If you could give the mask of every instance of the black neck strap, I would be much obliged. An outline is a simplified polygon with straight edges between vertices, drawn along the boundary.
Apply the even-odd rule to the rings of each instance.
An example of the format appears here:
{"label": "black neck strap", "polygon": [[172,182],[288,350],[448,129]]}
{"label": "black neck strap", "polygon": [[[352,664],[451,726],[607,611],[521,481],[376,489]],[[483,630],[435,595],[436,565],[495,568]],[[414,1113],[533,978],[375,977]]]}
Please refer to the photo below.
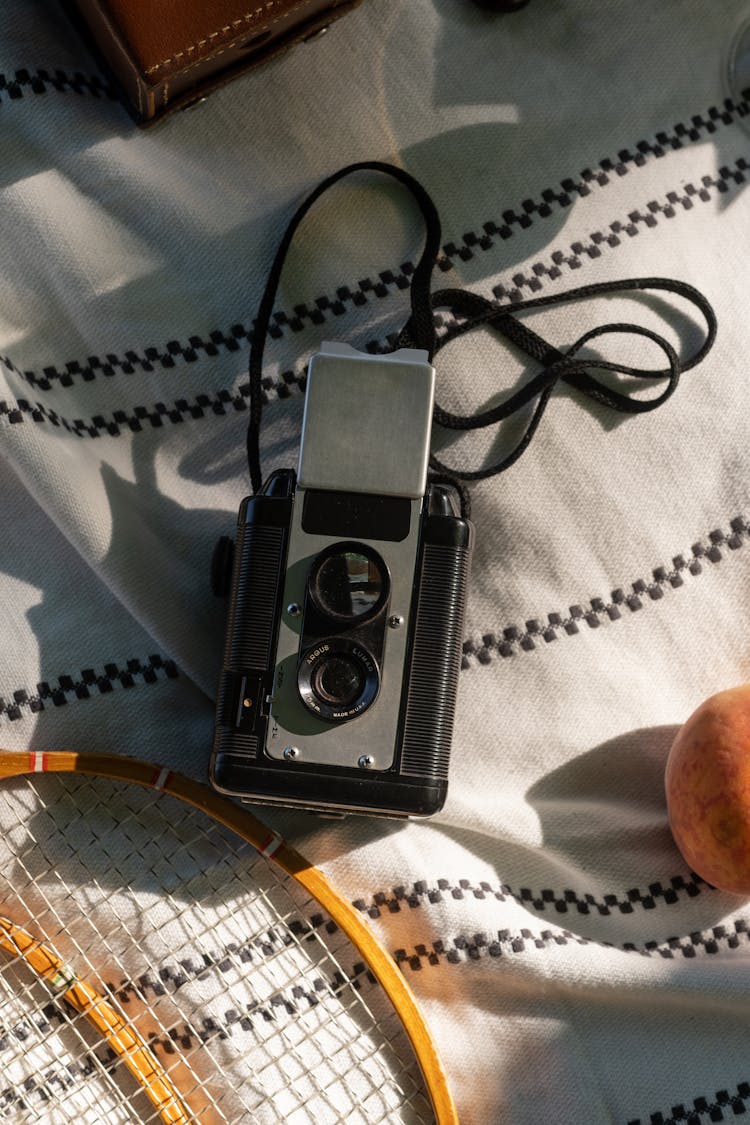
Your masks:
{"label": "black neck strap", "polygon": [[[461,494],[464,511],[468,515],[468,495],[458,482],[484,479],[506,470],[522,455],[533,437],[558,379],[602,405],[620,412],[638,414],[658,408],[675,392],[681,373],[699,364],[712,347],[716,334],[716,318],[710,303],[697,289],[681,281],[661,278],[633,279],[589,285],[557,294],[503,306],[471,291],[452,288],[431,292],[432,274],[441,249],[440,219],[434,203],[421,184],[401,168],[374,161],[349,165],[324,180],[308,195],[290,220],[275,256],[261,300],[251,338],[249,363],[250,413],[247,435],[248,464],[253,491],[258,492],[262,483],[259,444],[263,400],[262,379],[263,357],[277,290],[285,259],[297,228],[318,198],[338,181],[357,172],[382,172],[403,184],[413,196],[423,216],[426,231],[425,246],[410,279],[410,316],[399,335],[395,346],[425,349],[430,359],[448,342],[482,324],[491,328],[542,365],[542,369],[521,388],[490,409],[473,415],[454,415],[435,405],[434,421],[441,426],[457,430],[481,428],[498,423],[537,399],[531,418],[521,439],[506,456],[480,469],[465,471],[450,468],[433,456],[429,459],[433,478],[453,484]],[[656,332],[633,323],[604,324],[588,331],[564,352],[547,342],[517,317],[522,312],[603,295],[647,291],[667,291],[683,298],[696,307],[706,323],[705,339],[688,359],[681,359],[668,341]],[[666,356],[667,367],[655,369],[639,368],[598,358],[582,358],[577,353],[596,337],[617,333],[640,335],[654,342]],[[615,390],[594,376],[593,371],[631,376],[638,380],[667,379],[666,385],[658,395],[645,401]],[[453,322],[437,337],[434,312],[437,308],[449,311]]]}
{"label": "black neck strap", "polygon": [[253,328],[250,344],[249,370],[250,392],[250,416],[247,435],[248,466],[254,493],[260,489],[262,481],[260,466],[259,441],[262,406],[262,369],[265,346],[279,282],[288,251],[297,229],[308,212],[320,196],[341,179],[356,172],[379,172],[394,178],[407,187],[421,210],[426,230],[425,246],[410,281],[411,316],[409,320],[413,333],[411,346],[426,350],[430,358],[434,355],[436,339],[430,292],[433,268],[440,249],[441,230],[438,212],[430,196],[418,181],[400,168],[379,162],[362,162],[345,167],[321,182],[304,200],[291,219],[281,240],[271,267]]}

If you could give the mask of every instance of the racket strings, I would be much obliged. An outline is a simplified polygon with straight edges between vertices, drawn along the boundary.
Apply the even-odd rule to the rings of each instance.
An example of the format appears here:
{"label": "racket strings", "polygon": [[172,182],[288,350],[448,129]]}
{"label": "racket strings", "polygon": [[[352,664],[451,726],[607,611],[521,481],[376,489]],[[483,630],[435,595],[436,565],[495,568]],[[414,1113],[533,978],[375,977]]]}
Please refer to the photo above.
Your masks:
{"label": "racket strings", "polygon": [[[85,831],[92,804],[82,799],[80,806],[58,781],[53,804],[42,799],[33,782],[29,787],[36,802],[35,816],[24,823],[28,839],[18,856],[12,883],[25,914],[47,938],[53,949],[65,952],[68,963],[76,964],[78,977],[97,979],[96,966],[117,966],[120,954],[138,941],[138,904],[122,886],[115,897],[95,872],[108,864],[110,885],[124,847],[133,842],[127,830],[127,821],[133,814],[123,814],[124,834],[115,851],[109,846],[116,822],[102,812],[99,834]],[[131,1058],[139,1046],[126,1040],[120,1057],[107,1039],[92,1053],[90,1010],[99,1006],[85,1001],[82,1014],[65,1001],[57,1006],[58,1013],[64,1007],[67,1014],[69,1036],[75,1033],[83,1066],[73,1065],[72,1070],[87,1077],[92,1066],[108,1077],[116,1070],[119,1058]],[[164,988],[143,976],[138,983],[123,977],[95,985],[107,1004],[114,1001],[126,1016],[131,993],[143,1001],[149,984],[160,994]],[[140,1039],[173,1053],[176,1029],[171,1026],[158,1035],[148,1030]],[[95,925],[104,904],[113,916],[107,926]],[[181,1084],[191,1090],[201,1084],[195,1074],[188,1083],[183,1072]],[[97,863],[86,868],[85,857],[96,846]],[[142,1089],[136,1082],[130,1095],[142,1101]],[[189,1054],[182,1058],[183,1071],[189,1071]],[[154,1114],[139,1108],[144,1119],[154,1119]],[[134,851],[131,857],[140,865],[141,859]],[[79,785],[78,796],[84,798],[84,787]],[[175,1121],[183,1116],[175,1112]],[[110,1077],[109,1084],[118,1090]]]}
{"label": "racket strings", "polygon": [[[0,974],[0,1005],[2,1025],[0,1045],[3,1073],[0,1095],[0,1120],[58,1125],[74,1120],[108,1122],[156,1121],[158,1116],[140,1087],[128,1075],[118,1076],[113,1065],[116,1055],[109,1050],[104,1051],[92,1042],[91,1029],[84,1017],[61,1001],[53,1002],[31,970]],[[54,1053],[50,1052],[50,1038],[56,1043]]]}
{"label": "racket strings", "polygon": [[[51,958],[59,962],[59,951],[65,950],[66,958],[35,1009],[30,1004],[26,1024],[33,1020],[43,1034],[64,1029],[68,1049],[54,1071],[48,1063],[42,1080],[36,1075],[23,1081],[29,1102],[24,1120],[68,1121],[81,1114],[81,1090],[70,1093],[76,1078],[83,1080],[87,1089],[98,1093],[83,1120],[109,1121],[156,1120],[159,1115],[144,1095],[142,1085],[117,1069],[122,1059],[141,1061],[136,1069],[161,1085],[159,1069],[147,1055],[144,1044],[155,1037],[151,1031],[137,1037],[120,1035],[120,1053],[112,1048],[113,1037],[96,1040],[91,1023],[92,1012],[101,1020],[114,1000],[119,1001],[118,1010],[127,1012],[128,989],[139,991],[125,980],[104,985],[98,982],[94,999],[79,988],[69,995],[66,988],[77,980],[97,978],[95,965],[117,964],[116,949],[109,939],[117,930],[97,928],[92,922],[96,906],[113,899],[91,868],[87,872],[82,860],[82,849],[75,846],[76,832],[69,837],[49,826],[67,818],[67,827],[82,823],[88,811],[84,803],[76,808],[65,791],[56,792],[57,802],[51,806],[31,787],[32,803],[24,808],[24,844],[16,849],[9,880],[13,893],[3,896],[16,916],[24,918],[30,928],[45,935],[45,942],[37,942],[38,949],[51,951]],[[104,1113],[101,1090],[91,1084],[94,1073],[113,1096]],[[175,1121],[192,1120],[191,1114],[175,1111],[168,1116]],[[182,1088],[198,1087],[197,1076],[188,1084],[183,1073]],[[174,1100],[168,1092],[158,1104],[168,1107]],[[17,1038],[26,1039],[24,1026],[15,1028]],[[65,1114],[56,1113],[64,1101],[68,1104]],[[28,1057],[29,1070],[33,1070],[34,1057]],[[50,1003],[50,992],[58,998],[56,1003]],[[133,1103],[129,1111],[124,1105],[125,1099]],[[106,848],[101,848],[99,858],[106,856]],[[75,973],[65,963],[76,964]],[[104,1020],[111,1031],[113,1021]]]}
{"label": "racket strings", "polygon": [[[362,1125],[433,1121],[401,1022],[355,949],[312,899],[230,831],[170,796],[96,778],[42,775],[4,789],[0,816],[13,826],[0,844],[0,913],[52,951],[78,980],[85,979],[147,1046],[174,1090],[174,1122],[214,1123],[271,1122]],[[88,1123],[167,1120],[164,1100],[155,1103],[128,1067],[139,1047],[118,1054],[85,1013],[75,1011],[23,962],[0,948],[0,1065],[9,1091],[0,1090],[0,1120]],[[11,1070],[20,1076],[10,1088],[7,1043],[16,1051]],[[95,1084],[94,1105],[85,1107]]]}

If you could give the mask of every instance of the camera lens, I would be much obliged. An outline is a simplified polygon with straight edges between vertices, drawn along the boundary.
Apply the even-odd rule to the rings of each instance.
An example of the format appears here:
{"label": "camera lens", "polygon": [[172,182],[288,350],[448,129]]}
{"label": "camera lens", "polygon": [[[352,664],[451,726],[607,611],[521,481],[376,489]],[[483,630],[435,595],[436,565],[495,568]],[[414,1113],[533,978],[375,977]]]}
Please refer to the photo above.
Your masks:
{"label": "camera lens", "polygon": [[341,707],[348,707],[358,699],[362,692],[365,680],[363,670],[347,655],[334,656],[317,667],[312,677],[312,689],[317,696],[326,702]]}
{"label": "camera lens", "polygon": [[328,617],[338,621],[358,621],[374,614],[380,607],[387,596],[387,570],[384,563],[374,552],[360,544],[338,544],[316,560],[310,576],[310,593],[318,609]]}
{"label": "camera lens", "polygon": [[380,684],[379,670],[375,659],[363,646],[346,638],[336,637],[322,640],[302,656],[298,669],[298,686],[301,698],[307,708],[322,719],[334,722],[346,721],[359,715],[367,709],[377,696]]}

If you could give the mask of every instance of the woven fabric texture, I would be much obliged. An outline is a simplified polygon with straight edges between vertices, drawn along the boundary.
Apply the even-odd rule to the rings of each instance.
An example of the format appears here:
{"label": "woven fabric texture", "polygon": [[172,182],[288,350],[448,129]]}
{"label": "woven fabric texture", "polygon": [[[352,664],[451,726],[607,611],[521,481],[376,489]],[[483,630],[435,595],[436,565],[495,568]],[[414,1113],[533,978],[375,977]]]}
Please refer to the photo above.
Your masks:
{"label": "woven fabric texture", "polygon": [[[441,1048],[464,1125],[649,1125],[730,1120],[750,1107],[750,909],[743,899],[713,890],[686,867],[669,834],[663,788],[664,761],[677,728],[706,696],[750,677],[750,449],[747,404],[750,146],[747,105],[730,99],[723,72],[730,39],[749,6],[742,0],[677,0],[644,7],[616,0],[534,0],[520,12],[499,17],[466,0],[368,0],[323,36],[212,94],[204,104],[146,132],[131,123],[55,3],[7,0],[0,16],[0,477],[1,512],[0,744],[12,749],[80,749],[132,754],[206,777],[225,612],[208,585],[211,553],[249,489],[245,459],[248,333],[277,242],[298,201],[324,177],[353,160],[397,162],[424,183],[442,212],[444,248],[435,284],[460,285],[502,302],[630,276],[673,276],[701,288],[718,312],[717,345],[658,412],[616,417],[566,390],[556,391],[534,442],[509,473],[471,487],[476,536],[448,803],[433,821],[405,824],[365,818],[331,822],[277,810],[268,816],[366,912],[413,987]],[[300,378],[321,338],[382,347],[408,314],[404,282],[422,247],[418,213],[399,186],[361,175],[324,196],[301,228],[282,281],[266,365],[263,470],[295,465],[303,405]],[[663,332],[683,356],[698,346],[700,326],[682,301],[666,296],[571,302],[528,321],[562,349],[599,322],[631,320]],[[484,330],[439,353],[438,401],[449,410],[482,409],[537,369]],[[499,455],[520,431],[515,420],[495,432],[434,433],[434,448],[448,464],[472,469]],[[606,337],[607,356],[660,367],[663,357],[645,338]]]}

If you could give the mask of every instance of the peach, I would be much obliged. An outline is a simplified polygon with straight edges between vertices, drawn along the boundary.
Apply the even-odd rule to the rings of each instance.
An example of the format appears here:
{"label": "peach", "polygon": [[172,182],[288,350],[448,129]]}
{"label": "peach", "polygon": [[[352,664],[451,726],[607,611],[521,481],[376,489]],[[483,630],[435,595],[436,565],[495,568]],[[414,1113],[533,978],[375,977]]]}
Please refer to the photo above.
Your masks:
{"label": "peach", "polygon": [[664,778],[670,826],[676,843],[685,860],[696,873],[719,889],[746,896],[750,895],[750,683],[715,694],[702,703],[679,730],[669,754]]}

